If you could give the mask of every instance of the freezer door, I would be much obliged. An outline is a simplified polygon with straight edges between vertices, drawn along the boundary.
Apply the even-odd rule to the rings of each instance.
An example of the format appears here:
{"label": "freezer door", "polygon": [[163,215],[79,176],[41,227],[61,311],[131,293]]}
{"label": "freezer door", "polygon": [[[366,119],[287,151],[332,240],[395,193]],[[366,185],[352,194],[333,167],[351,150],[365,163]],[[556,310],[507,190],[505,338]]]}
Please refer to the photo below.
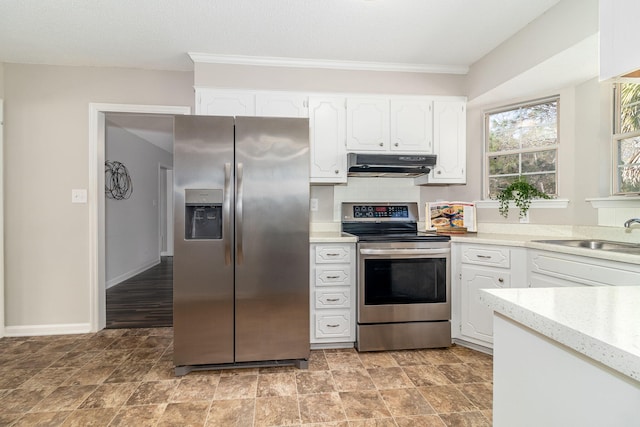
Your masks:
{"label": "freezer door", "polygon": [[174,120],[174,198],[175,202],[174,283],[174,362],[176,366],[206,364],[230,363],[234,362],[234,336],[233,239],[233,217],[231,209],[234,203],[233,178],[234,155],[233,151],[234,129],[233,117],[176,116]]}
{"label": "freezer door", "polygon": [[307,119],[291,118],[240,117],[236,119],[236,294],[236,362],[293,359],[307,359],[309,354],[309,128]]}

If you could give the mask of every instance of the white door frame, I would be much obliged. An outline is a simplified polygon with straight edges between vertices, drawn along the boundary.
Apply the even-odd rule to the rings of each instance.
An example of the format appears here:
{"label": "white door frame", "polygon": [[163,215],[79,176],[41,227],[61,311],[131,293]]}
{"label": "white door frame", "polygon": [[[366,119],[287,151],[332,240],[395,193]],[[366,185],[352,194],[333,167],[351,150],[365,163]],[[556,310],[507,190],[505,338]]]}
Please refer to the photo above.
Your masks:
{"label": "white door frame", "polygon": [[4,279],[5,275],[4,268],[4,226],[3,228],[4,220],[4,195],[3,172],[4,168],[3,149],[3,127],[4,123],[3,114],[3,100],[0,98],[0,338],[4,337],[5,331],[5,318]]}
{"label": "white door frame", "polygon": [[[160,192],[158,200],[164,202],[158,204],[160,247],[160,257],[165,256],[173,256],[173,185],[169,178],[173,171],[173,166],[159,164],[159,170],[158,179],[159,183],[158,187]],[[162,236],[165,236],[165,240],[166,250],[162,250],[163,245]],[[166,220],[163,225],[163,218]],[[166,184],[163,187],[162,183]]]}
{"label": "white door frame", "polygon": [[89,220],[89,295],[91,332],[95,332],[104,328],[106,324],[105,255],[105,209],[104,186],[105,136],[105,113],[137,113],[187,115],[191,113],[191,107],[183,106],[175,106],[91,103],[89,109]]}

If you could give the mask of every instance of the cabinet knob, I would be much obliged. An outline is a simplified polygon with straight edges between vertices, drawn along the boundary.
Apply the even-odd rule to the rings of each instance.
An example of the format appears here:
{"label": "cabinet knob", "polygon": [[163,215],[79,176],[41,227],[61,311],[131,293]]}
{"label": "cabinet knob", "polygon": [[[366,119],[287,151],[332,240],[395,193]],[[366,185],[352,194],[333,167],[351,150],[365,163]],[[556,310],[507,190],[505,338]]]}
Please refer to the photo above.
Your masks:
{"label": "cabinet knob", "polygon": [[339,174],[339,170],[336,169],[334,172],[335,174]]}
{"label": "cabinet knob", "polygon": [[384,145],[385,144],[381,142],[380,141],[379,146],[383,147]]}
{"label": "cabinet knob", "polygon": [[504,279],[503,278],[499,278],[498,281],[499,283],[503,283],[504,281]]}
{"label": "cabinet knob", "polygon": [[439,175],[442,173],[439,169],[437,172],[438,176]]}
{"label": "cabinet knob", "polygon": [[396,147],[400,146],[398,145],[400,144],[396,142],[394,145]]}

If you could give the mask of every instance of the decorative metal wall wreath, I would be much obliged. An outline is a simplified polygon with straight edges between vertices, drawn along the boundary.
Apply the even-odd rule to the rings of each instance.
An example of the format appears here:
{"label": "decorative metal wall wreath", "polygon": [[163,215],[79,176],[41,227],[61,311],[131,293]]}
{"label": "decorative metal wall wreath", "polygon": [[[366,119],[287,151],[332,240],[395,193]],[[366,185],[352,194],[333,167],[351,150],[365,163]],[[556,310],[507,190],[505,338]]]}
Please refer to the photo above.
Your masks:
{"label": "decorative metal wall wreath", "polygon": [[117,200],[122,200],[127,199],[132,195],[133,189],[131,178],[127,169],[121,162],[115,161],[105,161],[105,192],[107,197]]}

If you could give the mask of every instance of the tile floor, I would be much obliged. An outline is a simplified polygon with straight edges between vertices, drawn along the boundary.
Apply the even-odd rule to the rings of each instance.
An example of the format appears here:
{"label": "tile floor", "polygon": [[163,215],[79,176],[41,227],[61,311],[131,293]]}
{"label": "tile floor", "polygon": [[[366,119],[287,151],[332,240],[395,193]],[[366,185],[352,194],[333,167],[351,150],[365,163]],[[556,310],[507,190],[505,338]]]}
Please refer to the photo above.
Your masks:
{"label": "tile floor", "polygon": [[442,349],[370,353],[357,353],[354,349],[312,351],[308,370],[298,370],[292,367],[193,372],[178,379],[172,373],[172,328],[149,329],[113,329],[85,335],[7,338],[0,339],[0,426],[6,426],[286,426],[490,426],[492,414],[492,357],[458,346]]}

